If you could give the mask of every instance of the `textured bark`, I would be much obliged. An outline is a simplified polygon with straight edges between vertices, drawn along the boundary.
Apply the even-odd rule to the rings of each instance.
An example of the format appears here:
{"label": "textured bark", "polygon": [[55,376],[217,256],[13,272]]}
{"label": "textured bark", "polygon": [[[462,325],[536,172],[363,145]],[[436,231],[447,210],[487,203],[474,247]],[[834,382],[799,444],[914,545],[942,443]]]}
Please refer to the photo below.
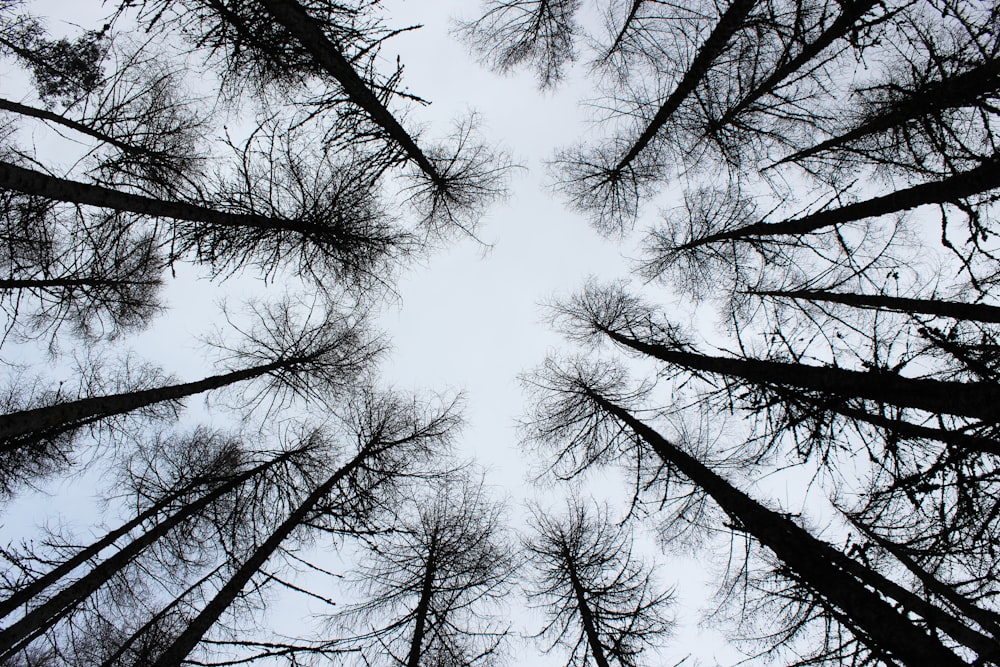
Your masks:
{"label": "textured bark", "polygon": [[965,320],[993,323],[1000,323],[1000,307],[983,304],[975,304],[935,299],[923,299],[837,292],[825,290],[810,290],[769,290],[751,292],[755,295],[837,303],[859,308],[886,310],[907,313],[919,313]]}
{"label": "textured bark", "polygon": [[682,103],[696,88],[716,59],[722,54],[733,35],[743,26],[743,22],[756,4],[756,0],[734,0],[722,15],[712,31],[700,48],[676,87],[663,103],[649,123],[628,151],[620,160],[613,171],[619,174],[643,151]]}
{"label": "textured bark", "polygon": [[968,664],[937,640],[915,625],[877,594],[870,590],[845,567],[847,558],[829,545],[815,538],[786,517],[764,507],[736,488],[692,456],[678,449],[654,430],[621,407],[596,394],[590,394],[590,398],[603,410],[619,419],[648,444],[660,457],[712,497],[740,529],[751,535],[772,552],[795,573],[799,580],[821,597],[842,611],[864,632],[857,637],[877,652],[888,652],[910,667],[940,666],[959,667]]}
{"label": "textured bark", "polygon": [[994,157],[977,167],[965,172],[960,172],[939,181],[924,183],[874,198],[831,209],[822,210],[805,216],[772,223],[761,221],[733,229],[712,234],[680,245],[676,250],[687,250],[722,241],[737,241],[770,237],[804,235],[841,224],[906,211],[920,206],[953,202],[1000,187],[1000,157]]}
{"label": "textured bark", "polygon": [[328,74],[340,84],[351,101],[365,111],[374,122],[384,129],[389,136],[399,145],[410,159],[437,185],[444,185],[443,177],[418,146],[415,141],[377,97],[367,86],[340,51],[326,36],[321,29],[309,16],[303,7],[294,0],[260,0],[262,4],[275,20],[283,25],[312,55]]}
{"label": "textured bark", "polygon": [[130,542],[117,552],[94,567],[85,575],[27,613],[21,619],[0,631],[0,663],[8,659],[28,642],[47,630],[68,614],[81,602],[97,590],[123,568],[133,561],[147,548],[172,530],[245,482],[291,457],[296,451],[291,450],[233,478],[183,507],[179,511]]}
{"label": "textured bark", "polygon": [[686,369],[735,378],[762,385],[770,384],[826,393],[846,399],[859,398],[941,414],[949,414],[981,419],[989,424],[1000,420],[996,407],[1000,402],[1000,386],[990,382],[962,382],[908,378],[890,373],[863,372],[833,367],[821,367],[795,363],[755,359],[715,357],[680,350],[664,345],[645,342],[605,328],[606,334],[621,345]]}

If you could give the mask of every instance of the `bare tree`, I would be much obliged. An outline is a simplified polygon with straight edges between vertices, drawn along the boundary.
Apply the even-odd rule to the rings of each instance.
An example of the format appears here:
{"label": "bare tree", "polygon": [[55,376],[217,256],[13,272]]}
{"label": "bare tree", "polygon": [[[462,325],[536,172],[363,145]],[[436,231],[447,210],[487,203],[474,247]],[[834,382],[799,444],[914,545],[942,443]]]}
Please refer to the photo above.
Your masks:
{"label": "bare tree", "polygon": [[369,664],[395,664],[408,666],[496,664],[500,660],[499,650],[509,631],[496,612],[509,592],[518,559],[507,546],[503,507],[489,498],[487,490],[464,470],[459,477],[447,477],[416,499],[414,504],[402,511],[400,522],[392,531],[368,540],[358,561],[363,564],[354,577],[354,584],[361,593],[361,600],[331,619],[349,632],[343,643],[360,647],[359,661]]}
{"label": "bare tree", "polygon": [[669,637],[673,623],[668,611],[672,601],[670,592],[659,589],[653,570],[634,557],[632,534],[623,524],[612,523],[606,507],[591,508],[578,500],[571,500],[564,515],[556,516],[535,512],[534,533],[524,545],[537,575],[528,596],[546,614],[547,622],[540,636],[550,641],[549,652],[559,645],[570,651],[567,664],[609,667],[613,664],[628,666],[648,663],[647,649],[658,647]]}

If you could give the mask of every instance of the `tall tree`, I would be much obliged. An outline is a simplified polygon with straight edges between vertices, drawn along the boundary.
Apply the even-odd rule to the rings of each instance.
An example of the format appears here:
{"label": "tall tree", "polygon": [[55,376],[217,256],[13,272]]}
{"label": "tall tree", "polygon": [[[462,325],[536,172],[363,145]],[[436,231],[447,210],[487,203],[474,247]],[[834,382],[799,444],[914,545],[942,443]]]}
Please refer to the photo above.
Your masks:
{"label": "tall tree", "polygon": [[571,500],[565,513],[559,517],[537,512],[534,518],[534,533],[526,542],[527,555],[537,575],[528,596],[545,614],[547,622],[539,636],[551,641],[550,651],[558,645],[570,650],[568,664],[608,667],[613,664],[628,666],[648,663],[647,649],[659,646],[670,634],[673,624],[669,611],[673,597],[658,587],[653,571],[634,556],[631,532],[624,525],[611,522],[607,508],[591,508],[577,500]]}
{"label": "tall tree", "polygon": [[968,620],[959,619],[808,533],[788,517],[765,507],[635,416],[631,408],[639,396],[622,384],[622,374],[604,365],[589,365],[580,361],[565,369],[553,363],[533,381],[540,391],[531,431],[539,443],[555,451],[562,464],[578,472],[596,463],[654,456],[700,489],[726,513],[738,529],[753,537],[780,559],[792,577],[835,611],[828,620],[844,623],[873,655],[909,665],[924,665],[929,658],[939,664],[964,665],[969,663],[924,627],[936,628],[988,660],[994,659],[1000,646],[996,640],[978,631]]}
{"label": "tall tree", "polygon": [[413,505],[404,509],[399,524],[392,531],[368,540],[358,560],[362,565],[352,579],[362,599],[336,616],[335,621],[349,632],[343,643],[360,647],[359,662],[366,664],[394,664],[415,667],[426,665],[474,665],[495,663],[508,630],[495,613],[510,590],[518,559],[507,546],[503,507],[488,497],[488,491],[465,472],[445,479],[415,499]]}

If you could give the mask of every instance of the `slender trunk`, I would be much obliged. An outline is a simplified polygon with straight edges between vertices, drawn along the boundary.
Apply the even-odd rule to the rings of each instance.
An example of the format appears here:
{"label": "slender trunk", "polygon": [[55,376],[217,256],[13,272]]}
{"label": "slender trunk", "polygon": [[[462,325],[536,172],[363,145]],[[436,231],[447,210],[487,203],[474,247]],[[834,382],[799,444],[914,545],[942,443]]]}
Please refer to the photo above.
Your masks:
{"label": "slender trunk", "polygon": [[801,582],[842,611],[864,632],[857,637],[877,651],[885,650],[910,667],[923,667],[927,665],[964,667],[968,664],[937,640],[915,625],[875,592],[871,591],[844,566],[847,558],[827,544],[815,538],[783,515],[765,508],[690,455],[678,449],[654,430],[619,406],[596,394],[590,394],[590,398],[602,409],[619,419],[648,444],[659,456],[709,495],[737,525],[770,550],[793,571]]}
{"label": "slender trunk", "polygon": [[160,656],[152,667],[176,667],[180,665],[224,612],[236,599],[244,588],[259,571],[273,554],[296,528],[302,525],[317,504],[334,489],[343,478],[362,464],[377,448],[373,441],[365,447],[349,462],[338,470],[306,498],[247,559],[198,615]]}
{"label": "slender trunk", "polygon": [[422,582],[420,595],[415,612],[414,629],[406,662],[407,667],[420,667],[422,655],[422,650],[426,629],[427,618],[429,613],[431,598],[433,594],[433,585],[435,573],[436,548],[436,540],[432,537],[426,566]]}
{"label": "slender trunk", "polygon": [[910,298],[850,293],[843,293],[825,290],[805,290],[766,290],[750,292],[755,295],[837,303],[859,308],[886,310],[907,313],[919,313],[956,319],[995,323],[1000,323],[1000,307],[983,304],[973,304],[946,300]]}
{"label": "slender trunk", "polygon": [[156,280],[120,280],[93,278],[66,278],[40,279],[0,279],[0,290],[33,289],[39,289],[63,287],[120,287],[140,285],[158,285],[162,281]]}
{"label": "slender trunk", "polygon": [[247,481],[291,457],[298,450],[290,450],[233,478],[196,500],[184,506],[180,510],[138,537],[111,556],[94,567],[85,575],[27,613],[21,619],[0,631],[0,664],[7,660],[30,641],[50,628],[67,615],[81,602],[96,591],[122,569],[137,558],[144,550],[174,529]]}
{"label": "slender trunk", "polygon": [[128,153],[135,153],[155,158],[162,158],[160,154],[145,148],[134,146],[83,123],[68,118],[60,114],[0,98],[0,109],[43,120],[52,122],[96,139],[102,142],[116,147]]}
{"label": "slender trunk", "polygon": [[821,367],[788,362],[742,358],[714,357],[676,349],[665,345],[645,342],[607,329],[602,329],[610,338],[624,346],[686,369],[741,379],[754,384],[797,388],[801,390],[821,392],[848,399],[859,398],[941,414],[949,414],[981,419],[989,424],[1000,420],[996,407],[1000,402],[1000,385],[987,382],[962,382],[908,378],[890,373],[863,372],[833,367]]}
{"label": "slender trunk", "polygon": [[663,103],[649,123],[626,154],[621,159],[614,169],[614,173],[620,173],[644,150],[681,104],[695,89],[708,72],[713,62],[722,54],[731,38],[744,24],[744,20],[756,4],[756,0],[734,0],[722,15],[711,33],[702,45],[675,89]]}
{"label": "slender trunk", "polygon": [[0,187],[30,195],[68,203],[87,205],[152,216],[194,222],[223,227],[250,228],[277,231],[288,231],[308,237],[330,237],[331,229],[320,225],[254,214],[239,214],[229,213],[190,203],[157,199],[104,187],[60,178],[0,161]]}
{"label": "slender trunk", "polygon": [[561,552],[562,557],[566,566],[577,603],[577,607],[592,656],[597,667],[610,667],[594,621],[593,614],[585,595],[585,591],[578,577],[573,558],[564,544]]}
{"label": "slender trunk", "polygon": [[949,176],[939,181],[924,183],[871,199],[813,213],[805,216],[772,223],[761,221],[733,229],[712,234],[680,245],[676,250],[686,250],[721,241],[737,241],[755,238],[806,234],[841,224],[904,211],[926,205],[947,203],[1000,187],[1000,156],[994,156],[978,167]]}
{"label": "slender trunk", "polygon": [[892,104],[880,114],[871,118],[855,128],[821,143],[783,158],[772,166],[804,159],[879,132],[885,131],[914,120],[950,109],[974,104],[985,96],[996,92],[1000,86],[1000,60],[991,59],[973,69],[948,79],[936,81],[920,87],[912,96]]}
{"label": "slender trunk", "polygon": [[429,160],[409,134],[365,83],[340,51],[326,36],[322,30],[299,3],[294,0],[261,0],[267,12],[290,32],[312,55],[325,71],[339,83],[350,100],[359,107],[397,143],[411,160],[438,186],[445,185],[444,177]]}
{"label": "slender trunk", "polygon": [[994,612],[981,608],[950,586],[940,581],[930,573],[925,570],[892,542],[878,534],[853,516],[847,515],[853,525],[859,529],[862,533],[890,554],[912,573],[916,576],[929,592],[942,598],[952,605],[967,617],[977,623],[985,630],[995,637],[1000,637],[1000,616]]}
{"label": "slender trunk", "polygon": [[151,617],[148,621],[129,636],[116,650],[113,654],[101,663],[100,667],[113,667],[116,663],[131,647],[141,637],[151,629],[159,622],[188,595],[193,591],[199,588],[222,569],[220,565],[186,589],[163,608]]}
{"label": "slender trunk", "polygon": [[186,492],[191,487],[185,487],[172,492],[134,518],[108,533],[104,537],[78,552],[29,584],[18,590],[8,598],[0,602],[0,618],[7,616],[19,607],[29,603],[51,586],[57,583],[76,569],[97,556],[105,549],[113,545],[118,539],[131,532],[166,509],[170,504]]}
{"label": "slender trunk", "polygon": [[836,41],[849,35],[860,18],[877,4],[879,0],[861,0],[855,3],[845,3],[845,10],[814,41],[805,45],[800,53],[778,67],[763,81],[743,97],[718,120],[709,123],[709,131],[715,131],[730,124],[735,118],[762,97],[768,94],[786,78],[792,75]]}
{"label": "slender trunk", "polygon": [[617,34],[610,47],[606,50],[604,58],[610,58],[613,53],[618,49],[624,38],[629,28],[636,17],[639,9],[646,0],[633,0],[627,16],[624,21],[621,28]]}
{"label": "slender trunk", "polygon": [[124,393],[86,398],[7,414],[0,416],[0,451],[21,449],[27,446],[115,415],[125,414],[153,404],[165,402],[175,402],[187,397],[264,375],[273,371],[288,368],[304,360],[299,357],[294,357],[195,381]]}

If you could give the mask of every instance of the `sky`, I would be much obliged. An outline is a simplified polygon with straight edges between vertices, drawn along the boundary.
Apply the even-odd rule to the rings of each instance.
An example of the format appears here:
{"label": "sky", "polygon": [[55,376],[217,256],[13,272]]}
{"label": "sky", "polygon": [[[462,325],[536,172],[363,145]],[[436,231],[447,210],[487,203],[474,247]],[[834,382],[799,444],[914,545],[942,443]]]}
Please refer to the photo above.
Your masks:
{"label": "sky", "polygon": [[[423,24],[422,28],[397,36],[384,46],[382,57],[391,64],[398,53],[405,67],[404,84],[432,104],[409,109],[404,125],[422,129],[421,142],[446,136],[453,122],[475,111],[483,139],[506,150],[519,167],[512,171],[508,199],[491,207],[478,228],[478,239],[460,238],[406,270],[397,285],[398,299],[387,299],[377,319],[377,327],[388,335],[392,349],[380,369],[384,383],[404,389],[438,392],[461,391],[466,395],[466,427],[461,438],[461,452],[487,468],[486,481],[509,499],[515,520],[523,516],[522,502],[554,493],[533,488],[528,481],[532,462],[519,446],[518,420],[525,414],[525,399],[517,377],[540,365],[547,355],[567,346],[547,325],[544,304],[580,289],[590,276],[606,281],[627,278],[637,253],[635,236],[623,240],[599,236],[583,216],[569,210],[552,190],[546,163],[555,151],[594,131],[585,101],[596,96],[582,62],[574,66],[562,86],[541,93],[529,71],[502,77],[486,70],[450,33],[456,16],[470,17],[479,6],[469,0],[387,0],[383,5],[389,26]],[[207,289],[194,270],[180,265],[167,293],[171,310],[129,343],[139,356],[161,364],[183,380],[202,376],[207,366],[196,338],[213,319],[220,290]],[[663,652],[663,664],[672,664],[690,654],[701,665],[733,665],[741,658],[714,630],[698,628],[699,612],[711,606],[713,570],[701,559],[661,554],[647,534],[640,549],[663,564],[661,581],[677,590],[678,633]],[[52,520],[52,501],[69,518],[67,497],[91,498],[87,476],[57,482],[43,493],[23,500],[5,516],[4,541],[28,534],[28,525]],[[50,24],[55,33],[59,21],[86,23],[94,5],[48,0],[36,11],[55,17]],[[615,498],[625,492],[614,474],[590,479],[583,491],[600,498]],[[538,658],[529,646],[520,646],[511,663],[521,665],[558,664],[557,658]],[[223,290],[237,299],[260,286],[233,280]],[[679,299],[664,292],[662,302],[672,307]],[[72,520],[85,527],[88,514],[79,512]],[[683,320],[694,316],[686,311],[675,313]],[[647,215],[656,216],[656,206],[647,206]],[[665,202],[677,193],[665,192]]]}

